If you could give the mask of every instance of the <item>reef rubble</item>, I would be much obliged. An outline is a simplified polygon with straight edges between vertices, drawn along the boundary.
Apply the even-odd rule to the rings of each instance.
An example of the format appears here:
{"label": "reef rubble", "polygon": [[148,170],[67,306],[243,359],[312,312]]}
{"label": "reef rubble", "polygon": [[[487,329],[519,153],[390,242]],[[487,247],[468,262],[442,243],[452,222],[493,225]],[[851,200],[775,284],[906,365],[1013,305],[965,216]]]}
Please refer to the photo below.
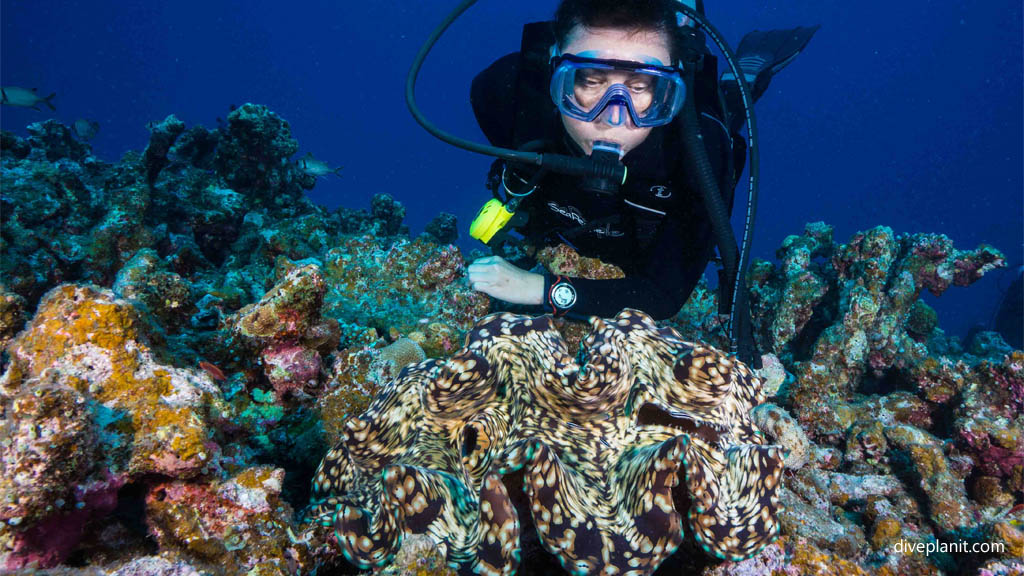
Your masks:
{"label": "reef rubble", "polygon": [[[820,221],[782,242],[774,262],[754,260],[748,281],[762,368],[754,372],[720,352],[727,343],[716,295],[703,281],[678,316],[657,324],[636,310],[586,323],[505,313],[468,284],[454,216],[442,213],[418,236],[409,235],[402,204],[383,193],[367,200],[367,208],[326,210],[305,198],[317,181],[293,162],[300,148],[286,121],[264,106],[245,104],[213,130],[168,117],[150,124],[147,146],[112,163],[100,160],[64,126],[52,120],[28,126],[27,136],[0,134],[0,573],[281,575],[355,572],[371,565],[382,574],[539,573],[618,567],[620,573],[732,575],[855,574],[1024,574],[1024,354],[987,331],[964,343],[945,334],[922,295],[967,286],[1005,261],[993,246],[959,249],[942,234],[901,233],[881,225],[841,241]],[[562,246],[524,255],[562,274],[614,279],[622,272]]]}

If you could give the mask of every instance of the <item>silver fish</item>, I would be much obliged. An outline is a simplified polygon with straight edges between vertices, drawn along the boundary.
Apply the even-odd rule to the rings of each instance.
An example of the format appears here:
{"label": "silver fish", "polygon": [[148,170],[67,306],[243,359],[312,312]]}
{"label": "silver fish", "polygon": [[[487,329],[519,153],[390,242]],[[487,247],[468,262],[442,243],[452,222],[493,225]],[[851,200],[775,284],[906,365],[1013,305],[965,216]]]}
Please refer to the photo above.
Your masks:
{"label": "silver fish", "polygon": [[332,169],[326,162],[314,158],[311,153],[307,153],[307,155],[297,161],[298,167],[308,174],[318,177],[325,177],[330,174],[334,174],[340,176],[341,167]]}
{"label": "silver fish", "polygon": [[55,92],[44,98],[38,95],[35,88],[31,90],[13,86],[0,87],[0,103],[14,106],[31,108],[41,112],[37,105],[44,102],[52,111],[56,111],[55,107],[52,103],[52,99],[56,96]]}
{"label": "silver fish", "polygon": [[73,130],[77,137],[82,140],[85,141],[91,140],[98,132],[100,127],[98,122],[82,118],[78,118],[73,125]]}

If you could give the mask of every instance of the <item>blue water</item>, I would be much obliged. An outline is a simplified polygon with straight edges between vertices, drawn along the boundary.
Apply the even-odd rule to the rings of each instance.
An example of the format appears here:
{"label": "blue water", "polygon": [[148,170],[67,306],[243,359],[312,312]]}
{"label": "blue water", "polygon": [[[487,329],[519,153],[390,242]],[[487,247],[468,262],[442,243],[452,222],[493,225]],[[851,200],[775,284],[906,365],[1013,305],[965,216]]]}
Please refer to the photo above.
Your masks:
{"label": "blue water", "polygon": [[[26,124],[53,116],[68,124],[80,117],[98,120],[102,128],[92,144],[98,157],[115,162],[126,150],[146,147],[146,123],[173,113],[190,125],[215,126],[233,104],[264,103],[289,121],[302,150],[344,168],[344,177],[321,181],[309,196],[327,206],[367,207],[374,193],[388,192],[408,206],[407,222],[415,235],[442,209],[458,215],[464,248],[475,245],[466,232],[471,217],[488,195],[483,186],[490,159],[449,147],[426,133],[412,119],[404,104],[404,78],[419,45],[456,2],[196,2],[71,2],[2,0],[1,83],[56,93],[57,113],[3,107],[1,127],[23,134]],[[747,30],[822,24],[807,50],[775,80],[757,106],[761,143],[761,195],[753,247],[754,257],[771,258],[785,235],[801,232],[806,221],[824,220],[834,226],[836,241],[846,241],[853,232],[884,224],[902,232],[942,232],[964,250],[986,242],[1003,251],[1012,266],[1024,261],[1024,207],[1022,203],[1022,21],[1020,0],[860,2],[707,0],[708,15],[734,46]],[[443,38],[422,71],[418,93],[423,112],[449,132],[483,141],[467,100],[472,75],[497,58],[518,48],[521,27],[525,22],[551,18],[556,2],[481,0]],[[963,335],[972,323],[987,322],[1007,278],[993,273],[967,289],[953,287],[933,303],[947,332]]]}

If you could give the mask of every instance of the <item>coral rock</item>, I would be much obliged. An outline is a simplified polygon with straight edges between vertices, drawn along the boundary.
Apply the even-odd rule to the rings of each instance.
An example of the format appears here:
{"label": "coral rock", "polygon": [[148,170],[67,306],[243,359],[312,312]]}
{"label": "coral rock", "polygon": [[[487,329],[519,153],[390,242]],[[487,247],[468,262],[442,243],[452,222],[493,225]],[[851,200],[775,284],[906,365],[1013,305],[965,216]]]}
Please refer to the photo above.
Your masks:
{"label": "coral rock", "polygon": [[[372,236],[349,238],[327,252],[324,271],[329,290],[325,298],[325,314],[375,328],[385,334],[393,330],[399,334],[410,334],[423,328],[432,321],[443,324],[455,332],[457,342],[477,319],[488,312],[490,304],[488,295],[472,290],[464,278],[463,264],[455,247],[440,248],[431,242],[398,240],[382,248]],[[431,263],[422,271],[430,274],[425,283],[419,275],[424,263]]]}
{"label": "coral rock", "polygon": [[316,388],[321,365],[321,359],[319,353],[314,350],[309,350],[295,345],[281,344],[271,346],[263,350],[262,355],[265,372],[279,399],[290,391],[300,390],[304,387]]}
{"label": "coral rock", "polygon": [[418,343],[409,338],[401,337],[380,351],[381,359],[391,364],[391,373],[397,376],[400,370],[408,365],[418,363],[426,359],[426,355]]}
{"label": "coral rock", "polygon": [[52,162],[65,158],[78,161],[83,160],[91,151],[89,145],[80,141],[75,138],[71,129],[55,120],[50,119],[43,122],[32,123],[26,129],[29,134],[28,142],[31,148],[44,151],[46,159]]}
{"label": "coral rock", "polygon": [[10,341],[14,337],[16,333],[22,329],[26,321],[26,315],[25,310],[27,303],[23,297],[17,294],[11,292],[7,292],[1,284],[0,286],[0,349],[4,348]]}
{"label": "coral rock", "polygon": [[793,417],[784,409],[773,404],[762,404],[752,410],[751,417],[755,424],[771,438],[774,444],[782,445],[786,453],[784,464],[786,468],[799,469],[807,463],[811,443],[806,434]]}
{"label": "coral rock", "polygon": [[393,236],[400,233],[401,223],[404,219],[405,215],[405,208],[391,196],[387,194],[376,194],[371,201],[371,214],[373,219],[380,224],[379,228],[373,232],[379,236]]}
{"label": "coral rock", "polygon": [[930,520],[944,534],[953,534],[970,529],[975,523],[973,506],[967,498],[963,482],[951,473],[949,464],[942,450],[940,441],[926,432],[907,425],[896,425],[885,429],[886,438],[893,447],[906,453],[909,465],[920,482],[920,487],[928,498]]}
{"label": "coral rock", "polygon": [[185,124],[179,120],[172,114],[160,122],[152,122],[147,126],[151,133],[149,143],[143,155],[143,163],[146,169],[147,181],[152,184],[156,179],[159,173],[169,162],[167,155],[178,136],[185,131]]}
{"label": "coral rock", "polygon": [[756,371],[758,377],[762,379],[763,387],[766,397],[772,397],[776,395],[788,376],[785,367],[776,355],[772,354],[765,354],[761,356],[762,367]]}
{"label": "coral rock", "polygon": [[292,137],[289,124],[265,106],[246,103],[228,114],[226,129],[216,149],[215,163],[218,175],[234,190],[240,192],[258,205],[273,206],[280,202],[290,202],[302,196],[303,192],[297,180],[299,170],[292,164],[287,164],[287,159],[298,151],[298,142]]}
{"label": "coral rock", "polygon": [[446,212],[442,212],[428,223],[425,229],[425,233],[438,243],[443,244],[451,244],[456,242],[458,238],[458,227],[456,217],[452,214]]}
{"label": "coral rock", "polygon": [[316,265],[307,265],[293,270],[261,298],[260,302],[247,306],[238,312],[234,321],[237,330],[241,335],[268,343],[283,340],[298,340],[305,336],[319,321],[320,310],[326,288],[324,279]]}
{"label": "coral rock", "polygon": [[560,244],[556,246],[543,248],[537,253],[536,258],[539,263],[543,265],[553,274],[592,279],[611,279],[624,278],[625,274],[618,266],[605,263],[596,258],[585,257],[580,255],[572,248],[564,244]]}
{"label": "coral rock", "polygon": [[946,237],[919,234],[896,237],[888,227],[879,227],[854,235],[850,242],[835,249],[830,261],[838,276],[839,292],[837,322],[826,328],[817,339],[810,360],[797,364],[791,399],[797,418],[814,438],[840,437],[845,427],[836,410],[837,403],[849,400],[863,377],[869,372],[878,377],[899,363],[906,365],[905,369],[936,402],[945,402],[962,387],[964,367],[947,360],[935,360],[915,348],[918,344],[906,333],[905,320],[923,288],[940,295],[950,284],[967,285],[986,272],[1004,264],[1002,256],[990,247],[982,246],[973,251],[955,251]]}
{"label": "coral rock", "polygon": [[179,482],[166,482],[153,485],[146,496],[147,522],[153,535],[162,548],[177,549],[224,569],[226,574],[246,574],[257,568],[265,573],[288,574],[296,572],[289,565],[299,568],[309,563],[308,548],[295,534],[291,507],[280,499],[284,470],[259,467],[249,469],[227,481],[210,484],[190,484]]}
{"label": "coral rock", "polygon": [[[88,286],[65,285],[54,289],[44,297],[28,328],[11,343],[12,366],[8,369],[22,375],[26,382],[52,370],[50,377],[101,403],[115,412],[107,431],[131,445],[129,462],[114,462],[120,466],[127,466],[131,474],[158,473],[174,477],[194,475],[210,462],[217,448],[210,440],[211,432],[204,418],[206,411],[220,401],[220,391],[202,370],[186,370],[158,364],[139,330],[140,324],[137,313],[126,301],[115,298],[110,291]],[[122,453],[124,448],[110,447],[112,454]]]}
{"label": "coral rock", "polygon": [[981,474],[999,478],[1004,482],[1004,489],[1012,493],[1024,494],[1024,352],[1016,351],[999,363],[983,361],[976,366],[974,382],[963,391],[961,404],[956,409],[954,426],[957,445],[964,453],[971,457]]}
{"label": "coral rock", "polygon": [[815,306],[824,298],[829,288],[828,283],[812,264],[813,258],[828,255],[832,249],[832,228],[819,222],[807,225],[803,236],[788,236],[775,254],[782,261],[781,268],[777,271],[769,264],[767,269],[759,269],[764,266],[758,262],[759,271],[755,271],[749,281],[751,285],[751,302],[754,309],[769,312],[755,315],[762,324],[770,318],[770,323],[761,326],[759,330],[769,349],[777,353],[785,351],[789,344],[802,330],[811,317]]}
{"label": "coral rock", "polygon": [[411,535],[405,538],[391,565],[379,572],[380,576],[456,576],[455,572],[449,568],[445,562],[444,553],[437,544],[427,535]]}

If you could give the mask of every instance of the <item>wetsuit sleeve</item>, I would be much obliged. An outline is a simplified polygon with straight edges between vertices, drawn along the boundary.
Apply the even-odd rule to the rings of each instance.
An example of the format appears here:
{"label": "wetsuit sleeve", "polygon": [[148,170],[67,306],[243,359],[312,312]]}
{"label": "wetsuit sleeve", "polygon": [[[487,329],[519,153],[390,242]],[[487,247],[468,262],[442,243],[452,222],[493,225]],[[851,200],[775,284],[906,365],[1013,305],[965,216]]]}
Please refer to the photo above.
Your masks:
{"label": "wetsuit sleeve", "polygon": [[518,69],[519,53],[515,52],[500,58],[476,76],[471,84],[470,101],[479,126],[492,145],[504,147],[513,147],[513,139],[515,116],[515,94]]}

